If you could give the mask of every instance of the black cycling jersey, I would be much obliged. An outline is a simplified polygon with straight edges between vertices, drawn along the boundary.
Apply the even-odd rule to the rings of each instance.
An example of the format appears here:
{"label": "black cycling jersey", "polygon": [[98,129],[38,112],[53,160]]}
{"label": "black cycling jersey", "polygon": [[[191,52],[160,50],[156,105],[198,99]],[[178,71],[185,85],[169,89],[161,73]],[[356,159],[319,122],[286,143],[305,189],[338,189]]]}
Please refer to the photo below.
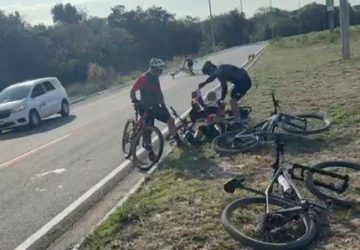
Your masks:
{"label": "black cycling jersey", "polygon": [[246,70],[237,67],[232,65],[224,64],[225,65],[220,65],[215,71],[211,77],[214,77],[219,79],[219,81],[225,81],[230,82],[236,85],[241,83],[242,80],[248,76],[248,74]]}
{"label": "black cycling jersey", "polygon": [[237,67],[232,65],[227,64],[223,64],[218,67],[213,73],[203,84],[203,86],[217,79],[220,81],[223,90],[221,98],[223,100],[227,93],[227,82],[230,82],[235,85],[235,87],[232,93],[232,98],[239,100],[249,90],[251,86],[251,80],[246,70]]}

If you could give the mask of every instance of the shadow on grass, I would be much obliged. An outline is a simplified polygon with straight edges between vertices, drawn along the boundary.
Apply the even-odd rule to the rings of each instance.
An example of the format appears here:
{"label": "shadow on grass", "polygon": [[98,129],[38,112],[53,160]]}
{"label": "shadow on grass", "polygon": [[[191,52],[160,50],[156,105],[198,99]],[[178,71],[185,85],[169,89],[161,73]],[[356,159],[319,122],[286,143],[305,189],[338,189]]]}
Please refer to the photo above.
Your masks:
{"label": "shadow on grass", "polygon": [[171,154],[168,158],[164,160],[159,169],[171,169],[176,171],[176,174],[184,178],[209,179],[207,180],[220,179],[227,179],[231,178],[240,177],[241,175],[226,171],[221,167],[217,164],[216,160],[218,156],[215,152],[213,153],[206,151],[209,149],[210,145],[207,144],[198,149],[190,147],[186,147],[180,150],[177,150]]}
{"label": "shadow on grass", "polygon": [[285,137],[285,152],[303,154],[312,154],[316,152],[319,152],[325,149],[330,147],[328,142],[323,139],[319,138],[301,136],[290,134],[286,134]]}

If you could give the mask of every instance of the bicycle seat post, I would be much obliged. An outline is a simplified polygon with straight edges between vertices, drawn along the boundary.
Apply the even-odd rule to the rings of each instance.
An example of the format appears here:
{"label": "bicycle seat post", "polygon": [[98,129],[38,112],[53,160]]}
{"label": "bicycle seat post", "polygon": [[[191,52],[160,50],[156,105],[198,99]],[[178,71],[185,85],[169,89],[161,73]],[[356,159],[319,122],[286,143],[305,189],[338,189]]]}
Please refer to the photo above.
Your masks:
{"label": "bicycle seat post", "polygon": [[276,137],[275,141],[276,145],[276,160],[272,165],[272,166],[274,169],[274,175],[278,169],[280,165],[281,157],[284,153],[284,142],[282,136],[277,134]]}
{"label": "bicycle seat post", "polygon": [[139,121],[138,120],[139,111],[137,107],[135,109],[135,121]]}
{"label": "bicycle seat post", "polygon": [[272,98],[274,109],[273,113],[271,114],[274,115],[278,113],[279,102],[277,99],[276,101],[275,94],[276,93],[272,92]]}

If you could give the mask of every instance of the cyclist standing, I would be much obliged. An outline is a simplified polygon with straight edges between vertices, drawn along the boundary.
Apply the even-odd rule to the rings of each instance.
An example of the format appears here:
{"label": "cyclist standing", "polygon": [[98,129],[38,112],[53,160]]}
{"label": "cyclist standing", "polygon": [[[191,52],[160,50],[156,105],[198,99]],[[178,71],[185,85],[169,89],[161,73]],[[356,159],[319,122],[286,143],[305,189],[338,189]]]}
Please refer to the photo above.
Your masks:
{"label": "cyclist standing", "polygon": [[[163,94],[160,85],[159,77],[165,67],[165,63],[160,59],[154,58],[150,60],[150,66],[149,70],[140,77],[133,86],[130,92],[130,97],[133,103],[137,105],[139,109],[140,114],[143,114],[146,110],[150,111],[149,116],[145,122],[149,125],[153,126],[156,119],[162,122],[167,123],[170,132],[176,141],[178,147],[180,147],[184,144],[177,133],[177,131],[174,120],[167,109],[164,100]],[[140,91],[140,100],[137,99],[136,94],[137,91]]]}
{"label": "cyclist standing", "polygon": [[185,64],[186,65],[190,75],[193,76],[196,74],[193,71],[194,60],[193,59],[191,56],[188,55],[186,56],[185,57],[183,65],[183,68],[185,68]]}
{"label": "cyclist standing", "polygon": [[222,91],[221,100],[223,101],[226,96],[228,91],[228,87],[227,82],[231,82],[234,86],[234,87],[231,93],[231,100],[230,102],[232,111],[235,117],[235,123],[241,125],[242,121],[240,115],[240,111],[238,103],[243,96],[245,96],[246,92],[251,88],[252,82],[246,70],[237,67],[232,65],[226,64],[220,65],[218,67],[209,61],[204,64],[202,71],[204,75],[209,75],[206,81],[200,84],[199,83],[199,88],[202,88],[209,83],[213,82],[216,78],[221,82]]}

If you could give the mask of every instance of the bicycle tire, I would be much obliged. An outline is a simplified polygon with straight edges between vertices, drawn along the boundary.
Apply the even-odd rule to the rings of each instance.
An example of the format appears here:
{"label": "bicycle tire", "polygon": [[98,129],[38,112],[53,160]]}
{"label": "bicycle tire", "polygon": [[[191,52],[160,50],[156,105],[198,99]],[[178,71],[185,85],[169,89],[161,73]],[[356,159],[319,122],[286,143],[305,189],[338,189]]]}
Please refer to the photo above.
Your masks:
{"label": "bicycle tire", "polygon": [[[131,129],[133,133],[134,133],[135,121],[132,119],[128,119],[125,125],[123,133],[122,142],[122,149],[125,156],[125,159],[129,159],[131,157],[132,151],[132,140],[134,135],[135,134],[129,135],[129,128]],[[127,149],[127,145],[129,145],[129,149]],[[130,127],[131,125],[131,128]]]}
{"label": "bicycle tire", "polygon": [[[321,115],[317,114],[298,114],[300,115],[290,116],[286,116],[287,120],[283,121],[281,124],[281,128],[289,133],[295,134],[308,135],[320,133],[328,130],[331,126],[331,120]],[[317,128],[318,129],[307,130],[303,130],[295,127],[294,123],[290,123],[293,121],[295,122],[297,119],[295,118],[299,118],[306,119],[308,122],[310,119],[315,120],[323,122],[322,123],[321,127]]]}
{"label": "bicycle tire", "polygon": [[[321,190],[319,186],[317,186],[314,182],[314,172],[308,171],[307,170],[305,177],[305,184],[309,191],[318,198],[322,200],[332,200],[333,204],[344,207],[351,207],[360,205],[360,201],[357,201],[347,200],[343,198],[338,194],[334,197],[325,193],[325,192]],[[357,171],[360,175],[360,166],[359,164],[342,161],[328,161],[330,162],[325,162],[314,165],[312,168],[317,169],[325,170],[325,172],[327,167],[328,169],[329,172],[329,168],[334,167],[346,168],[351,169]],[[329,180],[327,183],[330,184]],[[334,193],[335,195],[335,190]]]}
{"label": "bicycle tire", "polygon": [[223,154],[233,154],[242,152],[246,152],[253,148],[259,144],[259,139],[257,136],[251,135],[240,135],[235,138],[235,136],[242,132],[236,131],[230,131],[222,134],[217,137],[213,140],[212,145],[213,149],[218,153]]}
{"label": "bicycle tire", "polygon": [[[152,168],[160,159],[162,155],[164,147],[164,138],[160,130],[156,127],[145,127],[142,131],[135,136],[134,141],[134,145],[132,149],[133,162],[136,167],[143,171],[146,171]],[[140,143],[141,137],[147,132],[151,134],[153,134],[150,132],[154,132],[157,136],[159,145],[158,144],[159,149],[156,153],[156,155],[155,159],[151,160],[149,164],[145,164],[141,159],[143,156],[141,151],[139,156],[138,154],[138,150],[136,146],[137,145],[143,145]]]}
{"label": "bicycle tire", "polygon": [[[316,228],[315,224],[313,220],[308,213],[303,213],[300,215],[303,222],[305,226],[305,231],[303,235],[296,240],[288,242],[280,243],[274,243],[258,240],[246,235],[238,230],[235,226],[232,225],[231,219],[233,214],[235,210],[240,208],[244,206],[248,206],[252,204],[263,204],[265,208],[266,201],[266,197],[251,197],[249,198],[239,199],[232,202],[223,210],[221,219],[223,225],[225,229],[233,239],[242,243],[247,246],[253,247],[255,249],[279,250],[292,249],[302,249],[306,246],[309,245],[316,235]],[[273,205],[277,205],[286,208],[292,207],[295,205],[290,202],[274,196],[269,196],[269,204]]]}

